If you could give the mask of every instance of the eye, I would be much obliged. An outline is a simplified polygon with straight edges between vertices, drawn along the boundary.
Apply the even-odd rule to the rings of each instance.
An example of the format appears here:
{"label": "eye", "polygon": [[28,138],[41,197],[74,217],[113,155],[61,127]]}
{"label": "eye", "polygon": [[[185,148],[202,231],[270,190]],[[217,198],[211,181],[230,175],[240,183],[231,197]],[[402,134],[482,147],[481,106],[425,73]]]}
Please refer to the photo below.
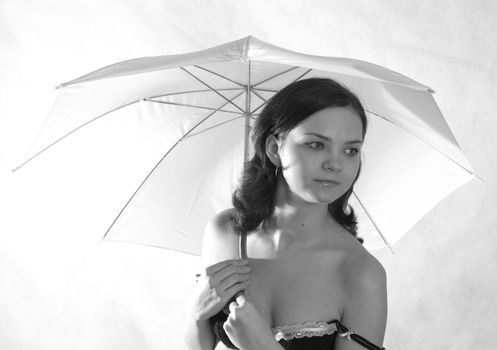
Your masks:
{"label": "eye", "polygon": [[359,149],[357,148],[346,148],[345,151],[346,154],[350,156],[354,156],[358,154],[359,153]]}
{"label": "eye", "polygon": [[318,150],[323,148],[323,144],[320,142],[307,142],[306,145],[313,149]]}

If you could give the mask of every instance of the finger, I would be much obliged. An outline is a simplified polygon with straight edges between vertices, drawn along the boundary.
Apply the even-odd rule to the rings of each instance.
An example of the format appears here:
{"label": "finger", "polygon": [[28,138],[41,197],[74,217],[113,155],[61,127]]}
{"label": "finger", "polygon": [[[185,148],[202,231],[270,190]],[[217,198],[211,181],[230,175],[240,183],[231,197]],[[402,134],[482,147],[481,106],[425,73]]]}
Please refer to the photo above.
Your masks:
{"label": "finger", "polygon": [[213,274],[230,265],[245,265],[249,262],[248,261],[244,259],[228,259],[230,260],[225,260],[209,266],[205,269],[207,275],[208,274]]}
{"label": "finger", "polygon": [[226,300],[230,300],[236,295],[245,291],[248,286],[250,282],[248,279],[247,281],[245,281],[235,284],[229,288],[225,291],[225,298]]}
{"label": "finger", "polygon": [[230,314],[234,315],[235,314],[235,310],[238,306],[238,303],[234,301],[229,304],[229,308]]}
{"label": "finger", "polygon": [[[237,283],[245,281],[250,279],[251,275],[251,269],[248,267],[235,268],[227,270],[228,275],[225,276],[225,273],[217,275],[213,277],[213,282],[215,283],[217,282],[220,287],[226,289]],[[226,276],[223,278],[221,277]]]}
{"label": "finger", "polygon": [[[250,272],[252,268],[248,265],[241,264],[243,265],[235,264],[230,264],[221,269],[214,273],[209,275],[210,278],[213,285],[218,285],[224,280],[230,276],[234,274],[246,274]],[[225,288],[227,287],[226,285]]]}
{"label": "finger", "polygon": [[231,322],[230,324],[230,320],[229,317],[225,323],[224,321],[223,328],[225,332],[228,336],[231,335],[232,331]]}
{"label": "finger", "polygon": [[246,300],[246,298],[244,294],[241,294],[236,297],[236,301],[238,305],[243,306],[245,304]]}

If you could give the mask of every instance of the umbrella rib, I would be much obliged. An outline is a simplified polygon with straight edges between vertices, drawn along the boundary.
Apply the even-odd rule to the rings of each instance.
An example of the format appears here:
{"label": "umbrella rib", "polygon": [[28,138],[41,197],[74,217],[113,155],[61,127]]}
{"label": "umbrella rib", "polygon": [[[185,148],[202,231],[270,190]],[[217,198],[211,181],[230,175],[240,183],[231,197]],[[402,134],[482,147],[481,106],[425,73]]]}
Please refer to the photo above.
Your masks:
{"label": "umbrella rib", "polygon": [[[154,96],[150,96],[149,98],[158,98],[172,96],[184,94],[197,93],[206,92],[210,92],[213,90],[209,89],[200,89],[196,90],[182,91],[172,93]],[[238,91],[243,90],[240,88],[221,88],[223,89],[218,89],[218,91]]]}
{"label": "umbrella rib", "polygon": [[295,79],[294,82],[299,80],[306,75],[312,71],[314,69],[308,69],[308,70]]}
{"label": "umbrella rib", "polygon": [[44,148],[12,170],[12,172],[14,172],[18,170],[35,158],[67,137],[85,126],[121,108],[123,108],[138,102],[141,100],[137,100],[115,108],[96,117],[82,124],[61,137],[53,142],[49,145]]}
{"label": "umbrella rib", "polygon": [[210,127],[196,133],[193,133],[183,137],[182,140],[185,140],[189,138],[200,134],[212,129],[230,122],[241,118],[245,116],[239,116],[222,122],[214,125]]}
{"label": "umbrella rib", "polygon": [[237,105],[216,90],[199,78],[189,71],[183,67],[180,67],[180,70],[181,69],[187,73],[195,79],[207,87],[212,91],[221,97],[226,101],[234,106],[238,109],[243,113],[245,113],[245,111]]}
{"label": "umbrella rib", "polygon": [[375,113],[368,110],[365,111],[380,118],[396,126],[412,135],[428,145],[434,149],[445,157],[449,160],[457,165],[472,176],[476,176],[474,173],[467,169],[449,156],[443,152],[437,147],[426,140],[412,131],[407,129],[396,123],[376,113]]}
{"label": "umbrella rib", "polygon": [[[250,113],[254,113],[255,112],[266,105],[268,101],[256,92],[256,89],[253,89],[252,88],[252,92],[262,100],[264,101],[263,103]],[[312,69],[308,69],[308,70],[292,81],[294,82],[299,80],[310,72],[312,71]],[[261,91],[274,92],[276,93],[277,91],[268,90],[262,89],[258,89],[257,90]]]}
{"label": "umbrella rib", "polygon": [[258,93],[257,93],[255,89],[252,89],[251,92],[265,102],[267,102],[267,99],[266,99]]}
{"label": "umbrella rib", "polygon": [[170,251],[173,251],[186,254],[190,254],[190,255],[198,257],[198,254],[196,254],[182,250],[171,248],[166,248],[162,246],[146,243],[131,241],[112,239],[113,240],[109,239],[105,240],[101,240],[101,243],[112,243],[131,244],[136,245],[134,244],[141,245],[147,247],[151,247],[158,248]]}
{"label": "umbrella rib", "polygon": [[265,101],[262,104],[252,111],[251,112],[252,115],[254,113],[266,105],[268,101],[256,92],[257,91],[252,90],[252,94],[253,93],[262,100]]}
{"label": "umbrella rib", "polygon": [[222,74],[212,71],[201,66],[195,65],[193,66],[204,71],[205,71],[222,78],[235,84],[239,86],[244,88],[245,86],[242,84],[231,79],[227,77],[222,75]]}
{"label": "umbrella rib", "polygon": [[[45,120],[37,135],[31,144],[28,150],[27,154],[29,154],[29,150],[30,152],[34,146],[42,133],[42,132],[46,127],[50,118],[50,116],[53,112],[53,110],[54,110],[58,100],[59,100],[59,94],[58,96],[57,94],[56,99],[52,106],[50,111]],[[12,172],[14,172],[28,162],[29,160],[12,170]]]}
{"label": "umbrella rib", "polygon": [[222,109],[218,109],[210,107],[193,105],[191,104],[177,103],[173,102],[156,100],[149,98],[145,98],[144,101],[159,103],[164,104],[179,106],[195,108],[199,109],[203,109],[215,111],[231,113],[241,115],[244,113]]}
{"label": "umbrella rib", "polygon": [[[166,153],[157,163],[151,170],[138,187],[123,207],[114,220],[107,230],[102,239],[103,241],[108,234],[114,225],[135,196],[155,170],[161,163],[177,145],[187,137],[187,136],[204,122],[218,111],[213,111],[201,120],[195,125],[186,133],[180,138],[178,140]],[[234,100],[244,93],[242,91],[233,98]],[[223,104],[219,107],[220,109],[232,101],[228,101]]]}
{"label": "umbrella rib", "polygon": [[266,82],[275,78],[282,75],[299,68],[301,67],[295,66],[269,77],[264,80],[257,83],[252,86],[255,87]]}
{"label": "umbrella rib", "polygon": [[277,90],[270,89],[264,88],[252,88],[252,91],[258,91],[267,92],[276,93],[279,91]]}
{"label": "umbrella rib", "polygon": [[384,242],[391,253],[394,254],[394,252],[390,244],[386,238],[378,227],[368,211],[356,194],[355,191],[352,191],[353,194],[355,198],[363,209],[369,219],[372,223]]}

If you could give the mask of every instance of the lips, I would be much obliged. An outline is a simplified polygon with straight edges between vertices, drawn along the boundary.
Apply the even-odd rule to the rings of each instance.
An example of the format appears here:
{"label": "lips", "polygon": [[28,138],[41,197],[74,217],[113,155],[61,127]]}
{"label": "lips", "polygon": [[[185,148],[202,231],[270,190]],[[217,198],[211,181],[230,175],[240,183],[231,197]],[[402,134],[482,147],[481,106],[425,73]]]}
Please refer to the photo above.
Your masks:
{"label": "lips", "polygon": [[326,186],[330,187],[339,185],[339,182],[338,182],[334,180],[317,179],[313,181],[315,181],[325,186]]}

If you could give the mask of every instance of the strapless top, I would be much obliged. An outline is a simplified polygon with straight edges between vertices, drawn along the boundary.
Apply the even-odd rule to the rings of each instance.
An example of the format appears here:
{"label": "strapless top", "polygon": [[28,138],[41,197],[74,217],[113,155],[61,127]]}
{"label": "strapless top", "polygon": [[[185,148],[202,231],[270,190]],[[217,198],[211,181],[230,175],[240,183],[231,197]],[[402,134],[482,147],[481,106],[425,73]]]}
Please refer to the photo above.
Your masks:
{"label": "strapless top", "polygon": [[[350,340],[354,341],[361,345],[366,349],[373,350],[387,350],[383,347],[379,347],[369,341],[355,332],[350,330],[336,319],[329,321],[308,321],[301,323],[296,323],[289,325],[283,325],[271,329],[276,341],[286,350],[333,350],[335,342],[336,336],[346,337]],[[238,349],[232,343],[224,330],[223,325],[229,316],[223,311],[221,311],[211,318],[210,321],[217,341],[222,341],[229,349]]]}
{"label": "strapless top", "polygon": [[[334,348],[335,338],[338,332],[339,326],[339,321],[335,319],[330,321],[308,321],[301,323],[296,323],[289,325],[284,325],[272,328],[272,332],[275,339],[285,350],[301,350],[305,349],[322,350],[329,350]],[[231,342],[224,330],[223,325],[228,316],[222,311],[211,318],[211,322],[216,340],[223,342],[229,349],[237,349]]]}
{"label": "strapless top", "polygon": [[[350,330],[336,319],[328,321],[307,321],[300,323],[296,323],[289,325],[283,325],[271,329],[276,341],[286,350],[333,350],[337,334],[342,337],[346,337],[350,340],[353,340],[367,349],[372,350],[386,350],[385,348],[377,346],[355,332]],[[217,314],[210,318],[210,323],[216,338],[216,344],[219,340],[231,349],[238,349],[233,344],[224,330],[223,326],[228,317],[229,311],[228,307],[230,300],[223,309]],[[241,234],[239,244],[239,258],[247,258],[246,247],[246,235]]]}

